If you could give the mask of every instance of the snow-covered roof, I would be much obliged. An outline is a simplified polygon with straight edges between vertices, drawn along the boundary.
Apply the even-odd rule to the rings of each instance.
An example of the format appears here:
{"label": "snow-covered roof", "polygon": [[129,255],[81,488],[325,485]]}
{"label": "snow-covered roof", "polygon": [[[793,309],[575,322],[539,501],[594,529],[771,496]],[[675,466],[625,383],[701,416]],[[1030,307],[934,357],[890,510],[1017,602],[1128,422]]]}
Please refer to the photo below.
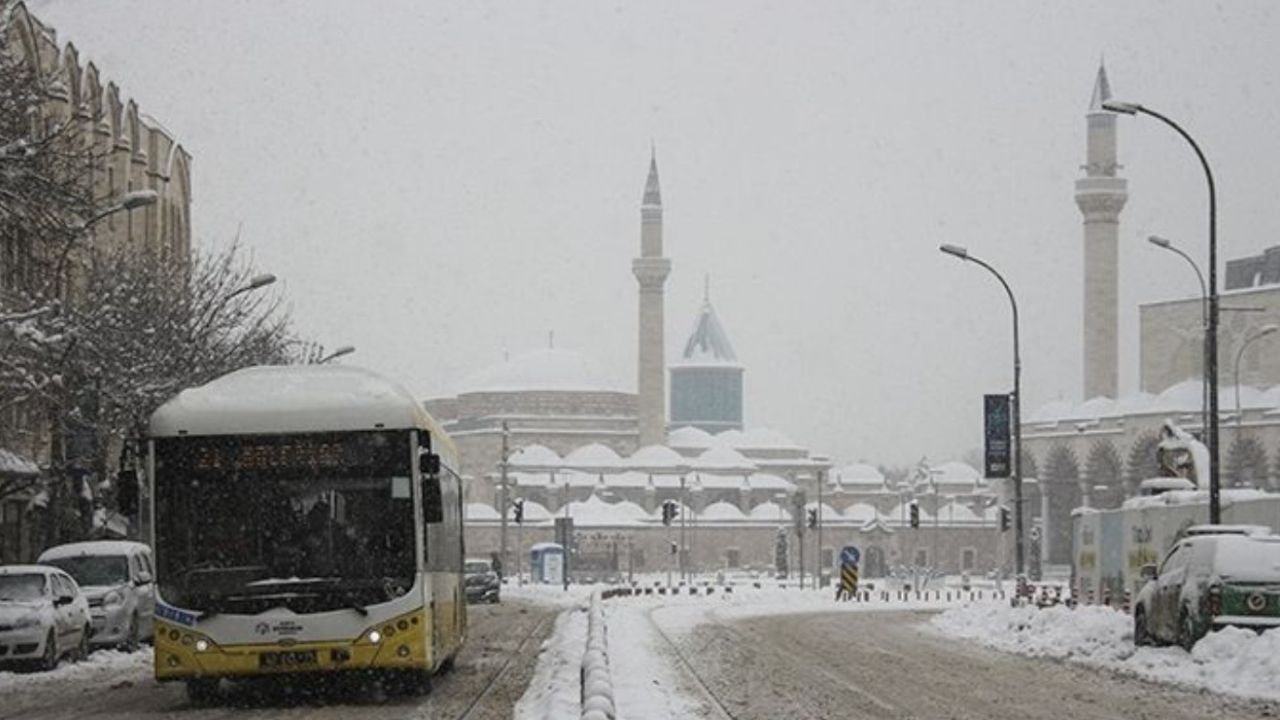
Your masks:
{"label": "snow-covered roof", "polygon": [[767,501],[753,506],[748,514],[751,519],[771,521],[788,520],[792,518],[791,512],[782,506],[772,501]]}
{"label": "snow-covered roof", "polygon": [[756,465],[737,451],[729,447],[720,446],[711,448],[700,455],[692,465],[696,468],[706,470],[734,471],[749,472],[756,469]]}
{"label": "snow-covered roof", "polygon": [[683,366],[717,366],[740,367],[731,344],[709,300],[705,299],[680,355],[671,366],[673,369]]}
{"label": "snow-covered roof", "polygon": [[400,385],[374,372],[353,365],[320,365],[260,366],[237,370],[198,387],[185,390],[155,411],[149,424],[152,436],[202,435],[342,431],[409,428],[426,428],[436,437],[446,437],[416,399]]}
{"label": "snow-covered roof", "polygon": [[668,445],[673,448],[696,449],[706,449],[711,447],[715,444],[713,436],[709,433],[699,428],[691,426],[685,426],[673,430],[668,433]]}
{"label": "snow-covered roof", "polygon": [[619,392],[617,385],[606,379],[591,360],[579,352],[558,348],[548,348],[521,353],[471,374],[459,383],[459,394],[487,392],[558,391],[596,392],[604,391]]}
{"label": "snow-covered roof", "polygon": [[143,543],[119,540],[102,540],[98,541],[77,542],[60,545],[49,548],[40,554],[39,562],[72,557],[95,556],[127,555],[141,550],[149,552],[148,546]]}
{"label": "snow-covered roof", "polygon": [[713,436],[711,447],[719,446],[733,448],[737,448],[741,441],[743,434],[741,430],[733,429],[729,429],[720,432]]}
{"label": "snow-covered roof", "polygon": [[961,461],[950,461],[930,468],[930,475],[936,484],[969,484],[979,482],[982,478],[981,474],[971,466]]}
{"label": "snow-covered roof", "polygon": [[[891,508],[884,516],[888,520],[892,522],[909,522],[910,516],[909,504],[901,504],[901,503]],[[922,504],[919,508],[918,515],[921,522],[931,521],[933,517]]]}
{"label": "snow-covered roof", "polygon": [[595,495],[591,495],[586,500],[569,502],[568,513],[576,525],[607,525],[605,526],[635,524],[646,520],[650,517],[641,506],[629,501],[622,501],[614,503],[607,502]]}
{"label": "snow-covered roof", "polygon": [[873,520],[881,516],[873,505],[862,503],[853,503],[845,509],[843,513],[844,517],[852,520],[863,521]]}
{"label": "snow-covered roof", "polygon": [[474,520],[492,520],[496,521],[502,519],[499,513],[493,506],[486,503],[467,503],[464,508],[464,519],[469,521]]}
{"label": "snow-covered roof", "polygon": [[786,450],[803,449],[790,438],[780,431],[765,427],[758,427],[743,431],[734,447],[738,449],[761,450],[788,449]]}
{"label": "snow-covered roof", "polygon": [[0,475],[19,476],[36,476],[40,473],[38,466],[15,452],[0,447]]}
{"label": "snow-covered roof", "polygon": [[669,447],[660,445],[651,445],[641,448],[623,462],[627,467],[636,468],[652,469],[669,468],[673,469],[679,466],[688,464],[684,457]]}
{"label": "snow-covered roof", "polygon": [[559,455],[552,450],[540,444],[534,444],[523,447],[511,454],[508,461],[511,467],[543,467],[552,468],[560,466],[562,461]]}
{"label": "snow-covered roof", "polygon": [[[846,517],[835,510],[833,507],[826,503],[822,503],[819,513],[820,519],[824,522],[829,522],[835,520],[842,520]],[[812,501],[805,504],[806,518],[809,510],[814,509],[818,507],[816,501]]]}
{"label": "snow-covered roof", "polygon": [[938,513],[939,522],[945,523],[980,523],[983,519],[968,507],[959,503],[953,501],[939,508]]}
{"label": "snow-covered roof", "polygon": [[1028,415],[1027,421],[1033,423],[1048,423],[1057,422],[1071,413],[1073,409],[1073,403],[1065,400],[1057,400],[1048,403]]}
{"label": "snow-covered roof", "polygon": [[757,472],[749,475],[747,483],[750,488],[757,489],[774,489],[790,491],[794,490],[795,486],[794,484],[782,477],[774,474]]}
{"label": "snow-covered roof", "polygon": [[579,468],[617,468],[622,466],[621,458],[614,450],[602,444],[593,443],[576,448],[563,458],[563,464],[568,467]]}
{"label": "snow-covered roof", "polygon": [[864,485],[883,486],[885,482],[884,476],[877,467],[865,463],[852,463],[829,473],[828,484],[855,485]]}
{"label": "snow-covered roof", "polygon": [[698,516],[700,520],[717,521],[738,521],[747,519],[747,517],[737,506],[727,502],[719,501],[710,504],[705,507],[702,513]]}

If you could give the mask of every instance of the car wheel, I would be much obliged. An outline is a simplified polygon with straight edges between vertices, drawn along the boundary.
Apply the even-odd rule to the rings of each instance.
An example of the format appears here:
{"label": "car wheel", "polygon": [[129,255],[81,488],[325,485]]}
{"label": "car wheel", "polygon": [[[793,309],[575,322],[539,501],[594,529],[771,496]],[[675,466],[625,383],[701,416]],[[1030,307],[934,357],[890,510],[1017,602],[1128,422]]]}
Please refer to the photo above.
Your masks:
{"label": "car wheel", "polygon": [[46,639],[44,653],[40,661],[40,669],[45,671],[52,670],[57,667],[60,659],[56,643],[56,636],[53,630],[50,630]]}
{"label": "car wheel", "polygon": [[1181,611],[1177,633],[1177,643],[1186,651],[1190,652],[1200,637],[1194,622],[1193,615],[1185,608]]}
{"label": "car wheel", "polygon": [[201,705],[206,705],[211,703],[217,698],[219,689],[219,680],[215,678],[197,678],[186,681],[186,688],[188,699],[192,704]]}
{"label": "car wheel", "polygon": [[137,616],[135,615],[131,617],[129,627],[124,641],[121,648],[126,652],[132,653],[137,651],[140,645],[139,636],[139,624]]}
{"label": "car wheel", "polygon": [[1135,646],[1150,646],[1155,644],[1151,635],[1148,629],[1144,611],[1141,606],[1137,606],[1134,612],[1134,642]]}
{"label": "car wheel", "polygon": [[91,630],[91,626],[87,625],[82,628],[82,634],[76,651],[75,658],[76,661],[82,661],[88,658],[90,651],[89,641]]}

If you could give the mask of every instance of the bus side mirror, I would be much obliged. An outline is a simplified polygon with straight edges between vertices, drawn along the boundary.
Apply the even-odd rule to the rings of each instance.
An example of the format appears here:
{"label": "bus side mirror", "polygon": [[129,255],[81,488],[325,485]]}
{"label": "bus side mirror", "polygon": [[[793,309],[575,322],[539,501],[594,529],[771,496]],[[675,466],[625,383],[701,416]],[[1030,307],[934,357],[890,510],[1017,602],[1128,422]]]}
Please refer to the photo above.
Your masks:
{"label": "bus side mirror", "polygon": [[423,494],[423,505],[424,523],[438,523],[443,521],[443,505],[440,480],[437,476],[425,477],[422,482]]}
{"label": "bus side mirror", "polygon": [[420,473],[425,476],[434,476],[439,474],[441,468],[440,457],[437,453],[427,452],[420,456]]}

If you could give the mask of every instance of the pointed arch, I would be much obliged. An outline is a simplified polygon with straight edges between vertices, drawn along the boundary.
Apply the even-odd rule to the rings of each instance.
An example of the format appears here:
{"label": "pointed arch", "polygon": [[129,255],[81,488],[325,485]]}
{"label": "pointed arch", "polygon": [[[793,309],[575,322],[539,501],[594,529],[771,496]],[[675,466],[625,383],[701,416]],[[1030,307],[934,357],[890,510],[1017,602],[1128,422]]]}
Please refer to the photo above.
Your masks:
{"label": "pointed arch", "polygon": [[1266,488],[1270,486],[1268,472],[1267,453],[1261,442],[1252,437],[1235,438],[1227,452],[1225,487],[1249,487]]}
{"label": "pointed arch", "polygon": [[1090,489],[1091,506],[1098,508],[1107,509],[1118,507],[1125,496],[1125,488],[1122,459],[1114,444],[1107,440],[1097,440],[1090,448],[1085,468],[1085,480]]}
{"label": "pointed arch", "polygon": [[95,64],[91,60],[84,68],[81,83],[82,103],[87,106],[87,111],[91,119],[95,122],[102,120],[104,111],[103,104],[103,90],[101,85],[99,72]]}
{"label": "pointed arch", "polygon": [[1127,494],[1132,495],[1136,494],[1139,483],[1146,479],[1159,477],[1161,473],[1157,455],[1160,439],[1154,431],[1149,431],[1139,435],[1130,448],[1126,462],[1126,476]]}
{"label": "pointed arch", "polygon": [[39,48],[37,41],[37,31],[33,18],[23,2],[18,2],[9,7],[7,22],[9,37],[6,44],[10,47],[17,47],[20,51],[20,57],[33,68],[40,69]]}
{"label": "pointed arch", "polygon": [[1046,466],[1041,480],[1042,489],[1048,501],[1048,516],[1045,520],[1044,537],[1049,543],[1048,562],[1055,564],[1069,563],[1071,552],[1071,511],[1081,504],[1080,476],[1079,463],[1074,452],[1066,444],[1059,444],[1051,450],[1046,460]]}
{"label": "pointed arch", "polygon": [[71,113],[74,115],[79,112],[83,101],[82,86],[83,77],[78,52],[73,43],[68,42],[63,49],[60,70],[69,95]]}

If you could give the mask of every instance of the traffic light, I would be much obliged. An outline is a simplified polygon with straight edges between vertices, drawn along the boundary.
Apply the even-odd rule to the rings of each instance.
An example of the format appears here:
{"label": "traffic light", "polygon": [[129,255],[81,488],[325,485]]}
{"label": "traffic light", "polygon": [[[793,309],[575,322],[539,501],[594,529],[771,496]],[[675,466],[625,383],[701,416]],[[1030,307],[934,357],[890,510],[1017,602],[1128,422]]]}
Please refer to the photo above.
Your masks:
{"label": "traffic light", "polygon": [[818,522],[818,511],[815,507],[808,510],[808,529],[816,529]]}
{"label": "traffic light", "polygon": [[1005,532],[1009,530],[1011,526],[1010,523],[1010,513],[1008,508],[1003,506],[999,508],[999,523],[1001,532]]}
{"label": "traffic light", "polygon": [[909,513],[910,527],[914,529],[918,529],[920,524],[919,513],[919,505],[913,501],[910,505]]}
{"label": "traffic light", "polygon": [[674,518],[678,515],[679,511],[677,504],[674,501],[668,500],[663,502],[662,511],[662,521],[665,526],[670,526]]}
{"label": "traffic light", "polygon": [[517,499],[512,501],[513,513],[513,521],[518,524],[523,524],[524,508],[524,499]]}

